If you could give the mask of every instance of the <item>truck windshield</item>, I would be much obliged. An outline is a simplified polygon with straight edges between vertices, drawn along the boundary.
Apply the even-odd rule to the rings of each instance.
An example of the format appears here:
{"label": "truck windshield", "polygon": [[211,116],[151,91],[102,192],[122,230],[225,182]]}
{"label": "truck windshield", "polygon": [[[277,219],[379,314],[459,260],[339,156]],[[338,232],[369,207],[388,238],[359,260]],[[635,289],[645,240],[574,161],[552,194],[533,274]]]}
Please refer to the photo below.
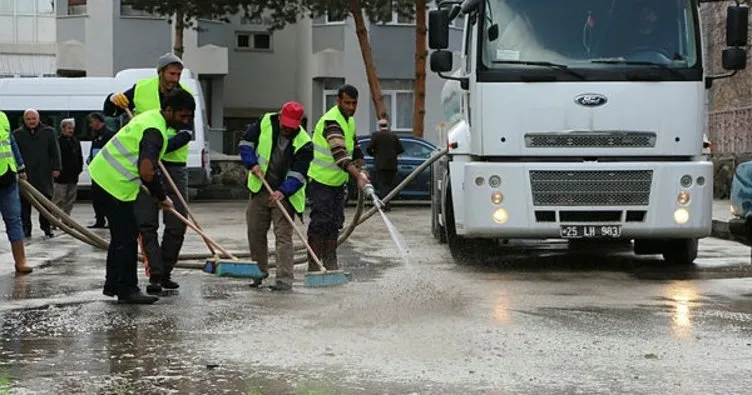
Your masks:
{"label": "truck windshield", "polygon": [[571,69],[600,70],[618,67],[640,68],[664,70],[670,74],[675,69],[686,69],[698,66],[698,54],[695,27],[697,16],[691,0],[487,0],[483,17],[481,47],[481,62],[485,69],[533,68],[563,71],[572,74]]}

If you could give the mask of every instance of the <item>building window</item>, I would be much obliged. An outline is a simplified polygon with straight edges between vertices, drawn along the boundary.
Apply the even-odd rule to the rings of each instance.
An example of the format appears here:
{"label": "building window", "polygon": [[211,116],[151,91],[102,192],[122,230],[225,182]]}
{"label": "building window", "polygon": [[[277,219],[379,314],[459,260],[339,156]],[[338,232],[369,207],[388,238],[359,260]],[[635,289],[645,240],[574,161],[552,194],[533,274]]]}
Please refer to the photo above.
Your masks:
{"label": "building window", "polygon": [[68,0],[68,6],[67,15],[87,15],[87,0]]}
{"label": "building window", "polygon": [[339,24],[344,23],[347,17],[348,12],[340,10],[330,9],[326,12],[325,19],[325,24]]}
{"label": "building window", "polygon": [[393,9],[393,5],[389,1],[383,9],[382,13],[380,13],[382,16],[382,23],[386,24],[409,25],[415,25],[415,20],[414,16],[401,16]]}
{"label": "building window", "polygon": [[129,4],[130,2],[126,0],[122,0],[120,7],[120,15],[130,17],[155,17],[160,18],[160,16],[156,14],[141,10],[134,9],[132,5]]}
{"label": "building window", "polygon": [[55,43],[55,27],[54,0],[0,0],[0,42],[9,43]]}
{"label": "building window", "polygon": [[267,32],[236,32],[236,49],[245,50],[272,51],[272,41],[271,34]]}
{"label": "building window", "polygon": [[413,106],[414,92],[409,90],[384,90],[382,92],[385,109],[393,131],[411,131],[413,126]]}
{"label": "building window", "polygon": [[338,92],[337,90],[324,90],[323,97],[324,95],[322,114],[324,114],[335,105],[336,105],[336,101]]}

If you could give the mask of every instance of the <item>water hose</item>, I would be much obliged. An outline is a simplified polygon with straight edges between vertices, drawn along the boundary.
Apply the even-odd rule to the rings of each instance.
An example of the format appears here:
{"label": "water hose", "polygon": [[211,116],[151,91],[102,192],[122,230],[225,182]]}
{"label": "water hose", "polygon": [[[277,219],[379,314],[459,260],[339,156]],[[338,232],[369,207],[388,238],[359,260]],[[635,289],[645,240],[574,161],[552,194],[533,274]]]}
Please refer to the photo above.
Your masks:
{"label": "water hose", "polygon": [[[26,180],[19,179],[20,190],[27,200],[46,218],[55,226],[77,239],[96,248],[107,250],[110,243],[77,222],[58,207],[45,196],[37,190]],[[355,212],[348,226],[341,231],[338,240],[338,245],[342,245],[351,235],[356,227],[362,224],[376,213],[378,209],[374,207],[370,208],[363,216],[364,200],[364,194],[359,190]],[[436,161],[448,153],[448,148],[443,148],[435,153],[412,172],[386,196],[381,200],[385,204],[393,199],[422,172]],[[186,253],[179,255],[178,261],[174,267],[201,270],[205,264],[199,263],[180,262],[211,259],[206,253]],[[231,253],[240,258],[250,258],[250,251],[239,251]],[[295,257],[294,264],[307,263],[307,255]],[[300,245],[295,247],[295,253],[307,251],[305,246]],[[275,249],[269,249],[269,255],[275,254]],[[139,260],[143,262],[143,256],[139,253]],[[275,267],[272,263],[269,267]]]}

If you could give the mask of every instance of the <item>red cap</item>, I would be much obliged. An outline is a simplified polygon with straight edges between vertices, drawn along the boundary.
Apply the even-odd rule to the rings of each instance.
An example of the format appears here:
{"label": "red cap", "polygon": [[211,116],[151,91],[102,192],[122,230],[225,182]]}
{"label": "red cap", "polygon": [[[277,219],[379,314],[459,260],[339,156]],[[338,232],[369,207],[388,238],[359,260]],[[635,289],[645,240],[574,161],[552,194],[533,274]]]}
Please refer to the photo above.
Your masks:
{"label": "red cap", "polygon": [[297,129],[300,127],[301,121],[304,115],[304,108],[300,103],[296,102],[286,102],[283,106],[280,112],[280,122],[281,126],[292,129]]}

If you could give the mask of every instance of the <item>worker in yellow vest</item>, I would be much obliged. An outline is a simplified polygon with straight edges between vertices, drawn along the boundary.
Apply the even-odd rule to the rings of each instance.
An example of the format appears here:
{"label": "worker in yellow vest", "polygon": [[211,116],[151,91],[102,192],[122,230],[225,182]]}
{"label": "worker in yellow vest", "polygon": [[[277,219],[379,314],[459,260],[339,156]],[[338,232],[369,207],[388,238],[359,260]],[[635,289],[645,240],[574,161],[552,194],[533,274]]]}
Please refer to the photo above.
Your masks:
{"label": "worker in yellow vest", "polygon": [[[279,210],[275,201],[280,201],[293,219],[296,214],[302,217],[305,207],[305,197],[306,175],[313,156],[313,150],[310,137],[301,126],[304,110],[302,105],[296,102],[286,102],[278,113],[267,113],[257,122],[250,126],[239,144],[239,150],[243,164],[248,171],[247,183],[250,193],[246,214],[248,243],[253,260],[257,262],[264,278],[268,277],[268,247],[267,234],[272,223],[274,227],[276,258],[276,273],[275,284],[270,287],[273,291],[291,291],[293,286],[294,252],[292,236],[293,227]],[[263,177],[274,192],[269,194],[262,182]],[[263,279],[253,280],[252,287],[259,287]]]}
{"label": "worker in yellow vest", "polygon": [[15,265],[16,274],[28,274],[32,272],[32,268],[28,267],[26,263],[24,241],[24,232],[21,214],[21,205],[17,177],[27,179],[24,163],[19,149],[12,135],[10,123],[5,113],[0,110],[0,212],[4,221],[7,235],[10,242]]}
{"label": "worker in yellow vest", "polygon": [[[321,259],[327,270],[338,270],[336,249],[339,230],[344,225],[345,186],[351,176],[357,180],[357,186],[361,190],[370,183],[367,176],[357,168],[354,161],[362,160],[363,154],[357,142],[354,114],[357,108],[358,92],[356,88],[350,85],[344,85],[338,89],[336,104],[322,116],[316,125],[313,135],[314,156],[308,172],[310,183],[308,191],[312,203],[308,233],[308,240],[313,250]],[[309,271],[321,270],[309,255]]]}
{"label": "worker in yellow vest", "polygon": [[89,164],[89,172],[93,181],[103,189],[104,195],[102,202],[103,209],[108,222],[111,237],[107,256],[106,277],[103,293],[108,296],[117,296],[120,303],[137,304],[151,304],[158,300],[158,297],[142,294],[138,286],[137,267],[139,226],[135,211],[135,202],[141,191],[142,184],[146,186],[150,195],[158,201],[160,206],[165,209],[173,208],[173,204],[163,189],[158,170],[158,162],[165,154],[168,142],[167,127],[179,127],[190,120],[195,110],[195,100],[190,93],[179,89],[166,94],[161,103],[161,109],[148,110],[136,116],[115,134]]}
{"label": "worker in yellow vest", "polygon": [[[145,252],[150,268],[150,281],[146,291],[151,294],[159,294],[164,289],[176,289],[180,286],[171,279],[171,273],[183,244],[186,230],[185,224],[169,213],[163,213],[163,220],[165,227],[161,244],[159,240],[159,208],[153,199],[142,192],[135,205]],[[175,55],[168,53],[159,58],[157,68],[159,76],[138,81],[132,88],[127,91],[110,95],[105,102],[105,113],[115,116],[121,114],[124,108],[129,108],[136,115],[148,110],[160,108],[160,103],[166,93],[179,88],[191,93],[187,87],[179,82],[183,67],[182,61]],[[169,140],[162,162],[183,196],[187,194],[187,177],[186,166],[188,158],[188,144],[192,138],[193,121],[167,129]],[[168,188],[167,195],[175,202],[176,210],[185,216],[187,211],[175,194],[174,189]]]}

